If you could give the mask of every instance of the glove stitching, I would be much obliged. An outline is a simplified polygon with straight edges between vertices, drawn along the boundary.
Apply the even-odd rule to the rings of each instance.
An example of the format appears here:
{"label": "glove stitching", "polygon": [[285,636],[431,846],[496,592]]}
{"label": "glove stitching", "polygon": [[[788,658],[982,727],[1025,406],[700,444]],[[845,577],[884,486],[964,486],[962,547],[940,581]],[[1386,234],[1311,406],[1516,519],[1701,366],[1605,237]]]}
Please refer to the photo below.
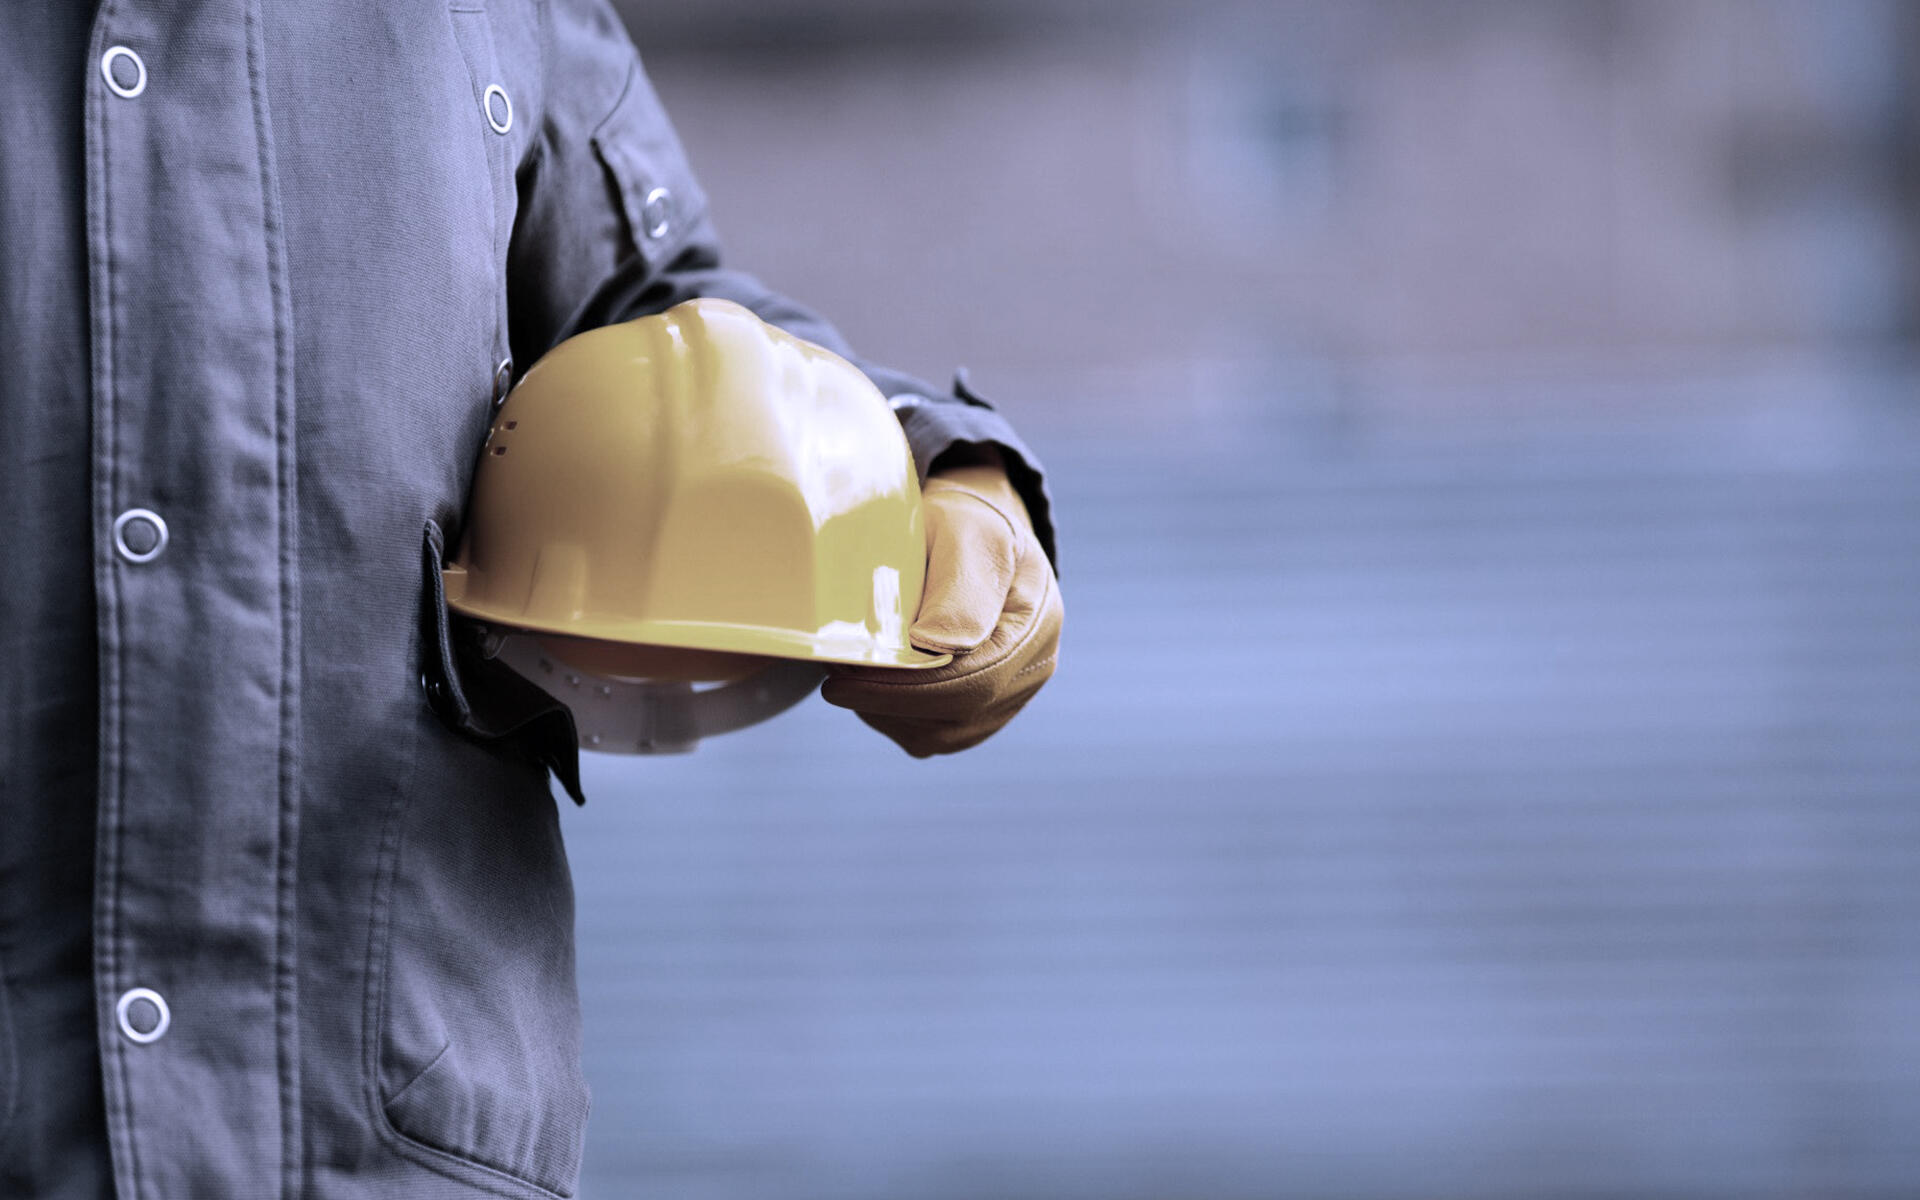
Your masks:
{"label": "glove stitching", "polygon": [[1013,679],[1017,680],[1032,672],[1053,666],[1057,659],[1057,651],[1023,668],[1014,675]]}
{"label": "glove stitching", "polygon": [[947,482],[943,480],[934,494],[952,493],[970,497],[980,502],[1001,518],[1006,524],[1017,548],[1024,539],[1016,521],[991,499],[977,491],[964,485]]}

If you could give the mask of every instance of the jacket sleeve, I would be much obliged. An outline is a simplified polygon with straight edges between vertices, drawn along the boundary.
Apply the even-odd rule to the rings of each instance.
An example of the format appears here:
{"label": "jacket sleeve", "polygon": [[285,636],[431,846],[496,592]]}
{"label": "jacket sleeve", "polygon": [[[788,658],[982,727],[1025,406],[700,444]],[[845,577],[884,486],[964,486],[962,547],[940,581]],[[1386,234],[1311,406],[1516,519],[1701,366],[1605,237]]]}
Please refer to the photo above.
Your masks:
{"label": "jacket sleeve", "polygon": [[524,368],[549,347],[573,333],[655,312],[696,296],[721,297],[743,304],[771,323],[849,358],[870,377],[895,408],[923,479],[937,457],[955,448],[989,446],[999,449],[1050,559],[1055,553],[1050,500],[1039,462],[1004,418],[970,388],[963,372],[948,393],[856,355],[827,320],[726,263],[701,188],[627,33],[605,0],[551,0],[542,31],[542,91],[537,131],[517,170],[518,209],[507,263],[513,358]]}

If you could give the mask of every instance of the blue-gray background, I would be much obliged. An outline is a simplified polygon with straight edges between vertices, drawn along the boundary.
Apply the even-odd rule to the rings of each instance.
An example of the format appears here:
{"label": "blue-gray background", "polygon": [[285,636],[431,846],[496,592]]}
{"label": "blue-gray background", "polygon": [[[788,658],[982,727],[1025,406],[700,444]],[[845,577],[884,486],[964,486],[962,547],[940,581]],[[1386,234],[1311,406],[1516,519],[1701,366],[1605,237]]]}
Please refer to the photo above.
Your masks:
{"label": "blue-gray background", "polygon": [[1047,457],[1059,506],[1068,628],[1060,676],[1004,735],[959,759],[919,763],[820,703],[673,761],[590,758],[587,809],[570,814],[594,1108],[585,1194],[720,1200],[1150,1200],[1920,1196],[1920,304],[1920,7],[1893,0],[1327,0],[1297,3],[878,0],[647,2],[623,6],[740,262],[830,312],[866,353],[937,378],[963,362]]}

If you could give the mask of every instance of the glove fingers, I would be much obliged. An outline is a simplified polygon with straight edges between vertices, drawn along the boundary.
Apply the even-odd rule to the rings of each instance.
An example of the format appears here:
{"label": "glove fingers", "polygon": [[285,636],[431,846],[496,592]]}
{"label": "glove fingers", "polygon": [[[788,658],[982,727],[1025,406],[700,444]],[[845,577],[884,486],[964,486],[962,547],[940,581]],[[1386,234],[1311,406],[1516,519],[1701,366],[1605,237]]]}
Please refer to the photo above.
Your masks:
{"label": "glove fingers", "polygon": [[1034,635],[1041,626],[1035,615],[1050,592],[1057,607],[1058,590],[1045,560],[1035,554],[1032,561],[1022,561],[990,635],[972,649],[958,652],[950,663],[937,668],[907,671],[895,668],[852,666],[835,667],[828,682],[840,695],[850,695],[856,687],[872,683],[878,693],[890,693],[902,689],[927,690],[980,673],[1012,655],[1023,640]]}
{"label": "glove fingers", "polygon": [[961,723],[919,718],[896,717],[865,713],[858,714],[863,722],[899,745],[912,757],[923,758],[959,752],[979,744],[1003,727],[1036,692],[1030,690],[1016,702],[995,706],[990,714],[982,714],[979,719]]}
{"label": "glove fingers", "polygon": [[927,508],[928,566],[922,602],[909,636],[915,645],[955,654],[949,665],[925,671],[837,666],[821,692],[824,700],[854,710],[867,723],[917,758],[962,750],[987,739],[1022,708],[1053,674],[1064,610],[1051,567],[1035,538],[1024,506],[999,466],[945,469],[923,491]]}
{"label": "glove fingers", "polygon": [[856,668],[835,672],[820,692],[828,702],[857,711],[870,718],[941,722],[960,730],[978,724],[989,731],[999,726],[1050,678],[1057,652],[1061,619],[1059,594],[1043,558],[1022,566],[993,635],[974,652],[962,655],[946,666],[923,672]]}
{"label": "glove fingers", "polygon": [[922,603],[908,637],[917,647],[940,652],[974,651],[994,633],[1015,575],[1017,549],[1012,530],[1006,519],[976,496],[955,490],[935,494],[929,502],[941,508],[940,520],[928,522],[932,534]]}
{"label": "glove fingers", "polygon": [[[918,757],[957,752],[982,742],[1010,721],[1037,693],[1052,671],[1052,654],[1026,667],[1003,665],[1002,670],[1020,675],[1004,694],[970,712],[965,719],[954,719],[945,712],[889,711],[898,708],[918,708],[913,705],[889,704],[885,710],[867,707],[857,713],[865,723],[901,745],[911,755]],[[949,700],[957,694],[948,692]]]}

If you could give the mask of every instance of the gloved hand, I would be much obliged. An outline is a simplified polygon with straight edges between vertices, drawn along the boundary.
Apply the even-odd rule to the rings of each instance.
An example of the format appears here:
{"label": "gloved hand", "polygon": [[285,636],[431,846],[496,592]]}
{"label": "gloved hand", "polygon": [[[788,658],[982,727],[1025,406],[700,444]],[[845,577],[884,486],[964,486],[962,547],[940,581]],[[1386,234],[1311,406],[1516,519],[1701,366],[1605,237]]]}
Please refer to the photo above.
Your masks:
{"label": "gloved hand", "polygon": [[943,667],[914,671],[878,668],[837,668],[820,693],[827,701],[852,710],[915,757],[956,752],[980,743],[1007,723],[1053,674],[1064,612],[1054,572],[1034,532],[1027,511],[1002,468],[995,465],[965,465],[935,471],[922,490],[928,540],[928,569],[921,605],[909,635],[914,645],[929,651],[954,653],[954,661]]}

